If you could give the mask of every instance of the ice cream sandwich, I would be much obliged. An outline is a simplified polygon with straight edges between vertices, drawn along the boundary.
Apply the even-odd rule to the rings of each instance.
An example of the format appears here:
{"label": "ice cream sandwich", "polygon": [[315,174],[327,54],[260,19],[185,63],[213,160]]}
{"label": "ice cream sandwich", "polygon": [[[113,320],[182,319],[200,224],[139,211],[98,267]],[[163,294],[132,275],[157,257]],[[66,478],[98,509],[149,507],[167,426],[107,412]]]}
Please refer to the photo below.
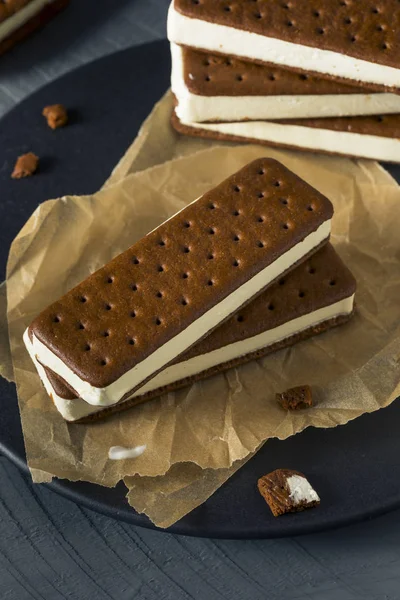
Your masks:
{"label": "ice cream sandwich", "polygon": [[326,243],[329,239],[333,207],[328,199],[277,161],[265,158],[254,161],[188,206],[115,258],[41,313],[29,327],[29,338],[33,348],[33,354],[41,364],[60,376],[81,398],[90,404],[101,406],[111,405],[131,395],[175,359],[206,336],[244,305]]}
{"label": "ice cream sandwich", "polygon": [[202,52],[192,48],[171,44],[172,65],[171,88],[178,101],[176,110],[178,118],[184,123],[209,122],[227,122],[234,121],[338,117],[344,116],[377,115],[400,113],[400,95],[391,93],[377,93],[368,88],[335,81],[303,73],[297,73],[280,66],[269,66],[252,63],[230,56]]}
{"label": "ice cream sandwich", "polygon": [[220,141],[247,142],[264,144],[268,146],[273,146],[354,157],[370,159],[395,163],[400,163],[400,114],[356,117],[346,117],[311,119],[299,119],[268,121],[248,121],[217,123],[193,123],[181,121],[174,110],[172,116],[172,124],[177,131],[186,135],[214,139]]}
{"label": "ice cream sandwich", "polygon": [[225,55],[241,57],[251,62],[285,66],[300,72],[319,74],[327,78],[350,81],[355,85],[367,85],[379,90],[391,90],[400,93],[400,13],[398,0],[381,0],[372,3],[350,0],[185,0],[172,0],[168,18],[168,37],[171,42]]}
{"label": "ice cream sandwich", "polygon": [[91,405],[81,399],[56,375],[38,363],[27,334],[25,340],[44,386],[61,414],[68,421],[101,418],[136,405],[167,392],[181,388],[194,382],[263,356],[325,331],[348,321],[353,313],[356,282],[331,245],[327,244],[316,253],[285,276],[205,338],[190,349],[126,400],[107,408]]}

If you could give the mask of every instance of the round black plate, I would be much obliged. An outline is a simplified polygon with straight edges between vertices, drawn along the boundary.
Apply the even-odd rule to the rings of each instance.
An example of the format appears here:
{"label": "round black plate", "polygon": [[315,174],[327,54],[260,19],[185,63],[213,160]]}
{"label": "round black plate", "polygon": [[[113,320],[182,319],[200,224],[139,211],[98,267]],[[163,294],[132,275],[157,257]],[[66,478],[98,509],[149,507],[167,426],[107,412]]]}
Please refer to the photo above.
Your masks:
{"label": "round black plate", "polygon": [[[62,195],[91,193],[100,187],[135,136],[142,121],[168,86],[170,66],[168,45],[165,41],[123,51],[85,66],[52,83],[17,106],[0,122],[0,179],[1,183],[0,216],[0,279],[4,274],[9,244],[38,204],[46,199]],[[400,403],[394,403],[391,407],[371,415],[366,415],[343,427],[328,430],[310,429],[283,442],[272,440],[243,468],[203,505],[168,530],[187,535],[235,538],[267,538],[314,532],[351,523],[400,507],[400,435]],[[319,509],[277,519],[273,518],[256,489],[257,478],[278,467],[294,468],[307,474],[321,495],[322,503]],[[110,516],[142,526],[153,527],[147,517],[137,514],[125,500],[126,490],[122,483],[113,490],[90,484],[55,481],[49,487],[75,501]],[[1,418],[0,425],[0,450],[27,473],[22,435],[14,386],[0,379]],[[36,152],[41,158],[40,173],[31,179],[16,181],[10,180],[10,173],[16,156],[28,150]],[[41,110],[47,103],[62,102],[72,109],[72,121],[69,127],[53,132],[44,125]],[[392,174],[400,175],[399,169],[391,168]]]}

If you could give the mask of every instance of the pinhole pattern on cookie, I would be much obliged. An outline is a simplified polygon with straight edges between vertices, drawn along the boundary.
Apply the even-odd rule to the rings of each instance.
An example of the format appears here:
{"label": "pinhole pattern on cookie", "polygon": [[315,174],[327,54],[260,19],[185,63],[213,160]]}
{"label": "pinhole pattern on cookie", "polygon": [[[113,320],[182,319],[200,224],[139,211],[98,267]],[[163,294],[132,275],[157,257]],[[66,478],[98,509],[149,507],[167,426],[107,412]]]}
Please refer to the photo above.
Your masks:
{"label": "pinhole pattern on cookie", "polygon": [[352,117],[339,117],[307,119],[302,119],[280,120],[275,122],[287,124],[288,123],[293,125],[338,131],[345,131],[381,137],[395,138],[396,139],[400,138],[400,114],[389,114],[384,116],[380,115]]}
{"label": "pinhole pattern on cookie", "polygon": [[205,54],[201,51],[186,47],[182,47],[185,85],[194,94],[206,96],[244,96],[248,95],[252,96],[330,94],[350,94],[370,91],[369,89],[319,78],[314,76],[283,69],[277,66],[271,67],[247,62],[231,57],[227,59],[220,55]]}
{"label": "pinhole pattern on cookie", "polygon": [[[260,158],[229,178],[117,257],[43,312],[33,323],[31,331],[83,379],[98,387],[105,387],[136,365],[251,278],[332,217],[332,205],[327,199],[275,160]],[[136,341],[127,354],[127,339]],[[85,330],[77,329],[77,323],[84,323]],[[281,198],[289,198],[288,204],[282,204]],[[311,203],[314,208],[313,213],[307,209]],[[85,344],[91,348],[84,351]]]}
{"label": "pinhole pattern on cookie", "polygon": [[[195,4],[192,0],[175,0],[175,7],[177,11],[189,17],[207,21],[306,46],[319,48],[344,54],[379,64],[400,68],[400,13],[398,0],[366,0],[361,9],[359,0],[295,0],[286,5],[270,0],[258,0],[257,4],[241,0],[230,1],[230,11],[221,10],[224,4],[221,0],[202,0]],[[351,27],[350,36],[347,30]],[[351,21],[346,25],[345,20]]]}
{"label": "pinhole pattern on cookie", "polygon": [[356,282],[350,271],[343,263],[331,245],[327,244],[302,264],[279,280],[210,335],[184,354],[180,360],[186,360],[192,357],[210,352],[223,346],[240,341],[246,338],[258,335],[264,331],[278,327],[286,321],[301,317],[309,312],[337,302],[354,294],[356,290]]}

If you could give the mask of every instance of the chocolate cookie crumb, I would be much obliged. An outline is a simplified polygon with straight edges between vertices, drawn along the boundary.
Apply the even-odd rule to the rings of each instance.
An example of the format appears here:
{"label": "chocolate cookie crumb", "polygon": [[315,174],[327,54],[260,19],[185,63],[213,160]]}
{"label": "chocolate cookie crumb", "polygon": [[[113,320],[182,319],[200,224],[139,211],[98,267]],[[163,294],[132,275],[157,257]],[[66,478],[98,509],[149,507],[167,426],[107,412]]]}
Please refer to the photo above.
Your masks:
{"label": "chocolate cookie crumb", "polygon": [[33,175],[37,169],[39,163],[39,159],[33,152],[29,152],[25,154],[20,156],[19,156],[14,167],[11,177],[15,179],[19,179]]}
{"label": "chocolate cookie crumb", "polygon": [[310,386],[305,385],[303,386],[296,387],[286,390],[285,392],[276,394],[276,399],[279,404],[286,410],[298,410],[308,408],[313,406],[312,390]]}
{"label": "chocolate cookie crumb", "polygon": [[65,126],[68,122],[68,116],[66,108],[61,104],[53,104],[45,107],[42,112],[43,116],[47,118],[47,125],[54,130],[60,127]]}
{"label": "chocolate cookie crumb", "polygon": [[311,508],[320,504],[320,498],[303,474],[297,471],[286,469],[278,469],[262,477],[258,481],[258,488],[260,493],[266,501],[275,517],[292,512],[299,512]]}

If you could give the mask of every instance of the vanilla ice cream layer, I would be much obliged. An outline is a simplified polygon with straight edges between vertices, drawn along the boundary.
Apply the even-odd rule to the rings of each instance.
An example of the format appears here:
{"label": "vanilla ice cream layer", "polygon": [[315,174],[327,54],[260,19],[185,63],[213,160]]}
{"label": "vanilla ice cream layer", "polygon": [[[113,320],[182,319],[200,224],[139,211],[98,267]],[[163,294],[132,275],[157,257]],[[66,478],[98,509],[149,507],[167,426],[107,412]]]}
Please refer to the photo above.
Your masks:
{"label": "vanilla ice cream layer", "polygon": [[32,0],[31,2],[1,23],[0,24],[0,41],[5,39],[39,13],[46,5],[50,4],[55,0]]}
{"label": "vanilla ice cream layer", "polygon": [[319,73],[326,74],[357,81],[391,87],[400,88],[400,69],[395,68],[359,59],[332,51],[315,48],[264,36],[246,31],[184,16],[175,10],[172,2],[168,16],[168,39],[174,43],[220,53],[299,69]]}
{"label": "vanilla ice cream layer", "polygon": [[181,121],[183,125],[196,129],[206,130],[228,135],[289,146],[295,148],[312,150],[316,152],[321,151],[348,156],[400,163],[400,138],[379,137],[372,135],[310,127],[264,121],[231,122],[227,123],[197,123]]}
{"label": "vanilla ice cream layer", "polygon": [[[331,319],[352,313],[354,306],[354,294],[336,303],[327,306],[287,322],[279,326],[252,337],[217,349],[209,353],[193,357],[188,360],[173,364],[159,373],[128,398],[124,402],[170,384],[199,374],[213,367],[233,360],[274,344]],[[52,387],[44,368],[37,360],[27,332],[24,333],[24,340],[30,355],[47,392],[52,398],[58,410],[67,421],[75,421],[101,411],[101,407],[92,406],[80,398],[69,400],[59,397]]]}
{"label": "vanilla ice cream layer", "polygon": [[290,498],[295,505],[305,502],[308,503],[317,502],[321,501],[318,495],[307,480],[306,478],[298,475],[294,475],[290,477],[286,481],[289,491]]}
{"label": "vanilla ice cream layer", "polygon": [[34,354],[40,362],[62,378],[76,391],[77,395],[92,405],[105,406],[113,405],[122,399],[124,395],[144,383],[172,360],[201,339],[253,297],[260,293],[263,289],[329,238],[331,227],[330,219],[320,225],[318,229],[310,234],[284,254],[237,289],[191,324],[185,329],[123,375],[117,380],[105,388],[96,388],[88,382],[83,380],[75,373],[56,355],[33,334],[32,341]]}
{"label": "vanilla ice cream layer", "polygon": [[176,109],[176,113],[180,120],[187,122],[262,120],[301,118],[336,117],[400,113],[400,95],[385,93],[366,94],[284,95],[256,96],[204,96],[191,93],[185,83],[182,47],[171,43],[172,67],[171,88],[179,103]]}

